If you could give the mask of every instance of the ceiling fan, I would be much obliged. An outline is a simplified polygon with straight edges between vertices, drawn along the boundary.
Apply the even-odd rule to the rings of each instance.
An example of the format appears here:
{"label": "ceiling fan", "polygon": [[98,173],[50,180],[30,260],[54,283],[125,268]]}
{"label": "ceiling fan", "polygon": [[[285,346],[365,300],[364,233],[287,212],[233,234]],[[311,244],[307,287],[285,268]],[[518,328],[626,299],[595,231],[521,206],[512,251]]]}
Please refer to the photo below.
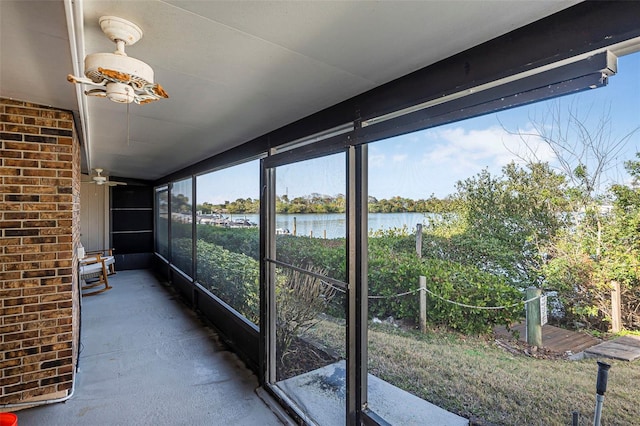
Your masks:
{"label": "ceiling fan", "polygon": [[89,85],[96,88],[85,91],[85,95],[92,96],[105,97],[117,103],[129,103],[143,104],[169,97],[160,84],[154,83],[154,73],[152,68],[147,64],[137,59],[127,56],[124,49],[126,45],[132,45],[142,38],[143,32],[136,24],[115,16],[102,16],[98,20],[102,30],[116,45],[116,51],[112,53],[96,53],[87,55],[84,61],[85,77],[78,77],[70,74],[66,77],[69,82]]}
{"label": "ceiling fan", "polygon": [[101,168],[95,168],[96,175],[92,176],[91,179],[93,179],[87,183],[93,183],[99,185],[115,186],[118,185],[127,185],[127,183],[126,182],[114,181],[110,181],[107,176],[103,176],[102,173],[104,170]]}

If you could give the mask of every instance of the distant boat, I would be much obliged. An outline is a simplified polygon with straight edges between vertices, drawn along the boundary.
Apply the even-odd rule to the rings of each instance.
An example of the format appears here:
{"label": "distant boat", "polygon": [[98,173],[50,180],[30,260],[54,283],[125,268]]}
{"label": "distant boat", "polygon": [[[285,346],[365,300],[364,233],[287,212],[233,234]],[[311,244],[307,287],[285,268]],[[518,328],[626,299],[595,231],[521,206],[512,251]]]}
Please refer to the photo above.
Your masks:
{"label": "distant boat", "polygon": [[248,219],[241,218],[237,218],[227,224],[229,225],[227,226],[236,228],[237,227],[257,227],[257,224],[249,221]]}

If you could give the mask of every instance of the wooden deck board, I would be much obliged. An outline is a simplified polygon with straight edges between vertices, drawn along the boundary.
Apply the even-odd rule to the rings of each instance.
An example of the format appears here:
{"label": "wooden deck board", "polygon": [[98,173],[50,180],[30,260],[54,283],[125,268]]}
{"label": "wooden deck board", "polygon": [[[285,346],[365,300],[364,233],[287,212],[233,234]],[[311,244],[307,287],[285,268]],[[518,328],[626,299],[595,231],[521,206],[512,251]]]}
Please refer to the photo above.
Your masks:
{"label": "wooden deck board", "polygon": [[[546,324],[542,329],[542,346],[555,352],[564,353],[570,352],[574,354],[581,352],[588,348],[599,344],[600,340],[588,334],[568,330]],[[519,340],[526,341],[526,327],[524,323],[520,323],[512,326],[510,329],[519,333]],[[497,336],[510,337],[511,333],[508,332],[505,327],[498,327],[494,330]]]}
{"label": "wooden deck board", "polygon": [[585,350],[585,353],[590,356],[597,356],[629,361],[634,361],[640,358],[640,336],[633,336],[625,336],[599,344]]}

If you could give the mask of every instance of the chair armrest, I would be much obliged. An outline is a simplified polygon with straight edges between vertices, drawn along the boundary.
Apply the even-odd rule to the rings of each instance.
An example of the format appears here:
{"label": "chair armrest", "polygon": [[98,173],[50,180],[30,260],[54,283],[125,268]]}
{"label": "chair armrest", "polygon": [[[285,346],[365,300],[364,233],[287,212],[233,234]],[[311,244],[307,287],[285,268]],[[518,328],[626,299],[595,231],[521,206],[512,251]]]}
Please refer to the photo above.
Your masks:
{"label": "chair armrest", "polygon": [[83,258],[79,260],[80,265],[87,265],[96,263],[103,262],[103,259],[99,252],[94,254],[89,254],[87,255]]}

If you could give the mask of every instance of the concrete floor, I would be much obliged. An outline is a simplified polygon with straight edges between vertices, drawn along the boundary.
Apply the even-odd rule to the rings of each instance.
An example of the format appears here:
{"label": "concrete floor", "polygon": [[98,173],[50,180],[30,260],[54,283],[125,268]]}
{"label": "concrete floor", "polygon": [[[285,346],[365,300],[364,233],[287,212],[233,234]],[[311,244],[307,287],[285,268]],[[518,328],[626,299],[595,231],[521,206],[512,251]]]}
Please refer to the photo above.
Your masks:
{"label": "concrete floor", "polygon": [[281,421],[255,393],[258,383],[256,378],[235,355],[219,344],[214,332],[203,325],[194,314],[181,303],[173,300],[175,296],[158,282],[148,270],[120,271],[109,279],[112,290],[82,300],[82,334],[81,351],[75,393],[67,402],[48,405],[17,412],[19,426],[66,425],[114,426],[119,425],[282,425]]}

